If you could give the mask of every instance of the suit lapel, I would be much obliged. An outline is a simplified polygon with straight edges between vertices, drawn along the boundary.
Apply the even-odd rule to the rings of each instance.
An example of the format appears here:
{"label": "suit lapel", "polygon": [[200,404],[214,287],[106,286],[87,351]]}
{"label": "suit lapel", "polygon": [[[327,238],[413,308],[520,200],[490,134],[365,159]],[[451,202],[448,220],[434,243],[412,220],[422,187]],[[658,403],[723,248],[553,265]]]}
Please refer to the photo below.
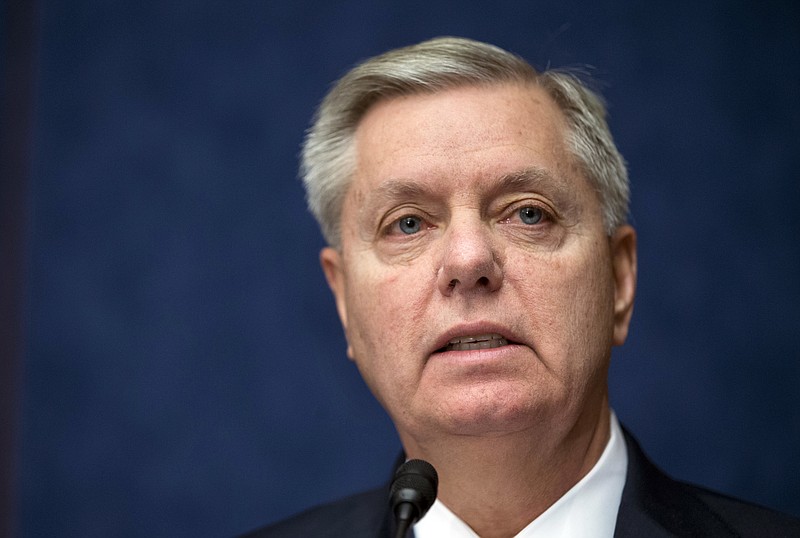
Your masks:
{"label": "suit lapel", "polygon": [[736,535],[708,506],[695,496],[689,486],[671,479],[651,463],[632,436],[623,428],[628,452],[628,472],[616,523],[615,538],[638,538],[644,536],[655,538],[680,536],[717,537],[732,537]]}

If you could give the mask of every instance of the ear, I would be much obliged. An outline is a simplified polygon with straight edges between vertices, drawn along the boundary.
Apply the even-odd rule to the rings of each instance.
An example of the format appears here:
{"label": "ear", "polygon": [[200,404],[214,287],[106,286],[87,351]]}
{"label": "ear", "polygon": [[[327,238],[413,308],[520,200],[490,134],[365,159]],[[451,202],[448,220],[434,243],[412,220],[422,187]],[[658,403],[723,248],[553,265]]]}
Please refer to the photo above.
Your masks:
{"label": "ear", "polygon": [[[339,251],[331,247],[324,247],[320,253],[320,262],[328,284],[334,296],[336,306],[338,314],[347,338],[347,308],[345,296],[345,277],[342,256]],[[353,359],[352,349],[348,341],[347,355],[351,359]]]}
{"label": "ear", "polygon": [[632,226],[623,225],[616,230],[610,240],[615,285],[614,316],[614,325],[613,344],[618,346],[623,344],[627,338],[633,307],[636,287],[637,267],[636,233]]}

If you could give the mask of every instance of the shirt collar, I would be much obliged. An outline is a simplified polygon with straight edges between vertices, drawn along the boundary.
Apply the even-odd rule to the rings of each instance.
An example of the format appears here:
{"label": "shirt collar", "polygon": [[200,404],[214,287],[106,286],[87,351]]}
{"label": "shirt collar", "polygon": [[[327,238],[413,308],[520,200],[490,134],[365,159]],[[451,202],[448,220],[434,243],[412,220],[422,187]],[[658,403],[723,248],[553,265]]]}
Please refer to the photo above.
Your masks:
{"label": "shirt collar", "polygon": [[[514,538],[528,538],[544,536],[551,538],[613,538],[617,514],[626,477],[628,456],[623,435],[616,417],[612,411],[610,421],[610,435],[609,440],[601,456],[593,468],[577,483],[543,513],[517,534]],[[471,528],[437,499],[427,514],[414,527],[415,538],[480,538]]]}

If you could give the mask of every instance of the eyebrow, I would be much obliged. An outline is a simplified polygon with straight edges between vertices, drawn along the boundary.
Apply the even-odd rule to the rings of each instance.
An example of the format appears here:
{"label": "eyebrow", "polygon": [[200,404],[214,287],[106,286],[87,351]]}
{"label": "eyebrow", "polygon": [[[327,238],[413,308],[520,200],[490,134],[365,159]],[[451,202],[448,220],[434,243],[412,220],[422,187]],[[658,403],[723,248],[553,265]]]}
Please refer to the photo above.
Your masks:
{"label": "eyebrow", "polygon": [[[567,182],[560,178],[553,175],[545,169],[537,167],[530,167],[502,175],[492,188],[488,189],[487,194],[492,195],[508,191],[531,190],[543,184],[551,185],[564,191],[568,190]],[[393,179],[385,182],[376,188],[369,198],[379,202],[433,196],[433,192],[425,182],[408,179]]]}
{"label": "eyebrow", "polygon": [[[576,205],[574,197],[571,193],[570,183],[563,178],[555,175],[545,169],[538,167],[528,167],[501,175],[486,191],[482,193],[482,198],[493,199],[507,193],[545,191],[560,208],[562,212],[571,213]],[[359,211],[362,216],[372,214],[379,208],[399,202],[410,200],[430,199],[440,197],[427,183],[418,180],[408,179],[391,179],[383,183],[367,196]]]}
{"label": "eyebrow", "polygon": [[487,194],[493,197],[506,192],[515,192],[522,191],[539,190],[544,186],[555,189],[558,195],[563,196],[567,195],[570,191],[568,182],[562,178],[554,175],[545,169],[537,167],[530,167],[499,176],[499,181],[496,182]]}
{"label": "eyebrow", "polygon": [[434,192],[426,183],[418,181],[406,179],[392,179],[383,183],[364,199],[359,211],[360,218],[374,214],[380,208],[408,200],[430,199],[435,196]]}
{"label": "eyebrow", "polygon": [[369,198],[370,205],[375,205],[371,202],[374,200],[379,203],[383,202],[432,196],[433,193],[426,183],[412,180],[394,179],[385,182],[375,189],[375,190]]}
{"label": "eyebrow", "polygon": [[569,217],[573,218],[577,216],[576,212],[580,206],[573,191],[573,186],[571,182],[560,175],[556,175],[545,169],[538,167],[529,167],[503,175],[493,185],[487,193],[490,199],[496,199],[507,193],[532,192],[539,192],[551,199],[561,217],[565,218]]}

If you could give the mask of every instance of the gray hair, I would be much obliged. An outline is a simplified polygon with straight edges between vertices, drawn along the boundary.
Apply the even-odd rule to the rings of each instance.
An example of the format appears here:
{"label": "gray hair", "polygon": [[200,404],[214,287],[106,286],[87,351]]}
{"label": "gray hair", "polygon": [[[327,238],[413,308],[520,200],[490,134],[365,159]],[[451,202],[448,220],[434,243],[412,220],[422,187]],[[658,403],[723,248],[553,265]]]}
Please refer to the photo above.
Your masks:
{"label": "gray hair", "polygon": [[598,192],[601,201],[605,228],[609,235],[628,218],[629,186],[626,166],[614,143],[606,121],[606,110],[602,98],[587,87],[575,74],[554,70],[539,73],[522,58],[492,45],[463,38],[443,37],[429,40],[412,46],[396,49],[362,62],[343,76],[328,93],[317,110],[303,145],[300,172],[306,190],[308,206],[320,225],[328,245],[339,248],[341,239],[341,213],[344,199],[355,170],[355,151],[354,134],[362,118],[374,103],[394,97],[436,92],[460,86],[485,86],[506,83],[534,83],[548,93],[564,114],[568,126],[567,143],[579,166]]}

